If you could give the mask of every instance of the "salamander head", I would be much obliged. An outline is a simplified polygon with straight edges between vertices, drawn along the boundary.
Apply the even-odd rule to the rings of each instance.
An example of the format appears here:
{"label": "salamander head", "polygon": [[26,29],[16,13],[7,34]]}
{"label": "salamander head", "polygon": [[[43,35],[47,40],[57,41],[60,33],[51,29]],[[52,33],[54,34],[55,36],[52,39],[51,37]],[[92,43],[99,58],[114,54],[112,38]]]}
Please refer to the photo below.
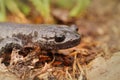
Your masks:
{"label": "salamander head", "polygon": [[71,26],[71,27],[63,25],[50,25],[48,26],[43,28],[42,30],[43,31],[38,34],[39,35],[37,41],[38,39],[39,45],[40,43],[41,48],[49,50],[54,50],[65,49],[73,47],[79,44],[81,39],[81,37],[79,33],[77,32],[78,28],[75,26]]}

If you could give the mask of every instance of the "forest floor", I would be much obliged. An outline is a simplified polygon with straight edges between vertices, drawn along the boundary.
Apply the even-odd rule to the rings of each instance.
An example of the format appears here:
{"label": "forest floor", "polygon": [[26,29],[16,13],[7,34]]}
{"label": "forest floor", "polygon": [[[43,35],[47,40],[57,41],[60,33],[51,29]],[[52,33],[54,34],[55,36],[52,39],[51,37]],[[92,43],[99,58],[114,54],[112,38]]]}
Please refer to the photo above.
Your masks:
{"label": "forest floor", "polygon": [[[2,59],[0,61],[2,61],[0,65],[0,80],[22,80],[20,79],[27,80],[33,80],[31,79],[38,80],[119,80],[120,78],[120,1],[118,0],[105,0],[107,1],[101,0],[93,0],[93,1],[88,9],[83,16],[79,18],[74,21],[74,24],[78,25],[79,31],[79,32],[82,36],[82,38],[81,43],[77,46],[76,47],[65,50],[61,50],[56,54],[52,55],[52,56],[40,51],[39,47],[35,45],[32,52],[27,52],[29,53],[28,55],[24,57],[18,54],[18,50],[13,50],[11,54],[11,60],[9,60],[9,66],[6,67],[3,63]],[[36,54],[38,53],[42,52],[41,53],[43,54]]]}

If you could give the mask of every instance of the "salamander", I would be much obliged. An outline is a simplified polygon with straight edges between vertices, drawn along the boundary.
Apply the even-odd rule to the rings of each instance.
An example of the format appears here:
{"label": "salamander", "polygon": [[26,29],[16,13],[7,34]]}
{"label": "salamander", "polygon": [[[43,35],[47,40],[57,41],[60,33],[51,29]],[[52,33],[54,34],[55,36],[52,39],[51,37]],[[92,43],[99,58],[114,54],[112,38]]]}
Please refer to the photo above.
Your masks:
{"label": "salamander", "polygon": [[9,44],[17,44],[21,46],[23,46],[28,43],[30,42],[37,43],[39,44],[42,49],[47,50],[54,50],[65,49],[73,47],[79,44],[81,39],[81,37],[79,33],[77,32],[78,28],[75,26],[59,25],[55,24],[57,25],[47,24],[27,24],[11,23],[0,23],[0,49],[4,47]]}

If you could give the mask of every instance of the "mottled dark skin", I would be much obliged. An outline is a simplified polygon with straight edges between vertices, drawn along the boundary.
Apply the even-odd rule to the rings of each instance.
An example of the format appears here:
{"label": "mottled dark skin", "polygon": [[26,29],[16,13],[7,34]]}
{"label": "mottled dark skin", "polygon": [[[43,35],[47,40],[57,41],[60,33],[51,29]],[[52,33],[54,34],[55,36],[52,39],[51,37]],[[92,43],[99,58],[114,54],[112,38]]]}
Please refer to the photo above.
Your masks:
{"label": "mottled dark skin", "polygon": [[[6,44],[8,44],[12,43],[17,44],[21,46],[24,46],[27,41],[28,40],[24,40],[28,38],[28,39],[34,43],[38,43],[42,49],[47,50],[54,50],[65,49],[73,47],[79,44],[80,42],[80,38],[81,38],[77,31],[77,28],[74,26],[70,27],[65,25],[47,25],[43,24],[39,25],[28,24],[24,24],[8,23],[0,23],[0,50],[3,46],[4,48]],[[22,40],[19,36],[22,35],[21,37],[23,38]]]}

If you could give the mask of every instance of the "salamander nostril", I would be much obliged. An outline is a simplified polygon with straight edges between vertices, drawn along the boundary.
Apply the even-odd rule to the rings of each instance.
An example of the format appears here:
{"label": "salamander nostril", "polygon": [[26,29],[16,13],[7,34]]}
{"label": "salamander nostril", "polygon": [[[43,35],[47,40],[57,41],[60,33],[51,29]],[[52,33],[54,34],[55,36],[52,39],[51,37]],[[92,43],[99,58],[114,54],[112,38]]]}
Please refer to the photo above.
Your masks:
{"label": "salamander nostril", "polygon": [[78,27],[75,25],[71,25],[71,29],[75,31],[78,31]]}

